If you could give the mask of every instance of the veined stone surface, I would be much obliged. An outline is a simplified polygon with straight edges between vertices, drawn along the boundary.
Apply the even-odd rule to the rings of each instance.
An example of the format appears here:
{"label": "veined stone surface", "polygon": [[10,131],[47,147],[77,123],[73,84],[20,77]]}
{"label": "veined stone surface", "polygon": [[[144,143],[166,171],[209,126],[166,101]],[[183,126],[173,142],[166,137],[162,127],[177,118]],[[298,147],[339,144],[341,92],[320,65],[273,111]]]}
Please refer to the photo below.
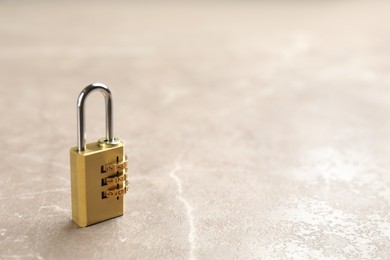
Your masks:
{"label": "veined stone surface", "polygon": [[[390,30],[389,3],[385,1],[245,2],[184,3],[134,2],[55,2],[5,1],[0,4],[0,96],[2,148],[0,152],[1,172],[0,207],[0,259],[232,259],[287,258],[388,259],[390,255]],[[69,148],[76,145],[76,98],[82,88],[93,82],[103,82],[111,88],[114,100],[114,135],[125,141],[129,162],[130,191],[126,197],[126,215],[81,230],[71,222]],[[102,96],[92,94],[87,101],[87,142],[93,142],[104,135],[104,109]]]}

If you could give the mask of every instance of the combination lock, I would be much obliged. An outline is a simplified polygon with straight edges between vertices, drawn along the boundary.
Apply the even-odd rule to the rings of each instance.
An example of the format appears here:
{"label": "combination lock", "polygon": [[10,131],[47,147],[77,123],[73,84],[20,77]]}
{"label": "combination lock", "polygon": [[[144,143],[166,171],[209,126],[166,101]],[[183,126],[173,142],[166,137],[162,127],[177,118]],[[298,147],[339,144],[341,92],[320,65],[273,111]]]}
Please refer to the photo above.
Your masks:
{"label": "combination lock", "polygon": [[[119,216],[124,214],[124,196],[128,190],[127,171],[127,157],[124,153],[124,142],[118,139],[113,136],[112,96],[110,90],[103,84],[95,83],[86,87],[80,94],[77,101],[77,146],[70,149],[71,188],[72,204],[72,219],[79,227],[85,227],[106,220]],[[85,101],[87,96],[93,91],[98,91],[103,94],[105,99],[106,121],[106,137],[100,139],[96,142],[86,144],[85,125]]]}

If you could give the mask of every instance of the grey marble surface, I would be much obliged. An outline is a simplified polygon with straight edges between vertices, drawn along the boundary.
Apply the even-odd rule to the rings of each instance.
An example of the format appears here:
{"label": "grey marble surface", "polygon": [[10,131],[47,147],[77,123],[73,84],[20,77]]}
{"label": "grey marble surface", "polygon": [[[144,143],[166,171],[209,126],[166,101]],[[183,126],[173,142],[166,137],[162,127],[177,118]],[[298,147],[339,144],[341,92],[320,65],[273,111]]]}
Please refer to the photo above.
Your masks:
{"label": "grey marble surface", "polygon": [[[351,259],[390,257],[390,32],[389,3],[385,1],[348,1],[215,3],[211,4],[100,2],[0,2],[0,99],[2,148],[0,152],[1,172],[0,207],[0,259],[187,259],[330,258]],[[125,141],[129,159],[130,191],[126,198],[126,215],[82,230],[71,222],[69,148],[76,145],[76,97],[83,87],[92,82],[103,82],[111,88],[114,97],[115,135]],[[103,98],[93,94],[87,104],[87,140],[93,142],[104,135]]]}

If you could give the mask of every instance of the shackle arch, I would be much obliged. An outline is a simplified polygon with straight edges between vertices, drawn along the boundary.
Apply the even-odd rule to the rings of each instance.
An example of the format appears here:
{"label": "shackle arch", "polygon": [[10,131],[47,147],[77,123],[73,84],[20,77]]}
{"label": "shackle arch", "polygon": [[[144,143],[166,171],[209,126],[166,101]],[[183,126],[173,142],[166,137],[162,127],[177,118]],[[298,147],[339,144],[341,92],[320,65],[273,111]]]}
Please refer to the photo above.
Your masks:
{"label": "shackle arch", "polygon": [[105,142],[110,143],[114,143],[113,126],[113,120],[112,97],[111,92],[105,84],[99,83],[93,83],[84,88],[79,95],[77,101],[77,139],[78,151],[84,151],[86,148],[86,143],[85,120],[85,101],[88,95],[92,92],[98,91],[103,94],[105,101],[105,119],[106,123],[105,127],[106,129]]}

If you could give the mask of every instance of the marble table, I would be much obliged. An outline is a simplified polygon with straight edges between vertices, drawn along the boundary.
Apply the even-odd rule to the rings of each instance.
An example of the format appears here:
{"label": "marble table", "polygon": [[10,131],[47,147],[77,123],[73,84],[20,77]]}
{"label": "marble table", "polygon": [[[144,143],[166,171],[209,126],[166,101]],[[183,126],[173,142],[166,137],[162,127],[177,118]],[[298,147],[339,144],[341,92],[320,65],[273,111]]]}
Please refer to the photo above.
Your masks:
{"label": "marble table", "polygon": [[[225,2],[147,2],[61,2],[3,1],[0,6],[0,98],[2,147],[0,151],[1,175],[0,204],[0,259],[230,259],[289,258],[388,259],[390,255],[390,33],[389,1]],[[85,228],[79,228],[71,222],[69,148],[76,145],[76,99],[81,89],[92,82],[103,82],[111,88],[114,100],[114,134],[125,141],[129,160],[130,190],[126,197],[126,212],[124,216]],[[93,142],[104,135],[104,109],[102,96],[96,94],[89,97],[87,105],[87,142]]]}

